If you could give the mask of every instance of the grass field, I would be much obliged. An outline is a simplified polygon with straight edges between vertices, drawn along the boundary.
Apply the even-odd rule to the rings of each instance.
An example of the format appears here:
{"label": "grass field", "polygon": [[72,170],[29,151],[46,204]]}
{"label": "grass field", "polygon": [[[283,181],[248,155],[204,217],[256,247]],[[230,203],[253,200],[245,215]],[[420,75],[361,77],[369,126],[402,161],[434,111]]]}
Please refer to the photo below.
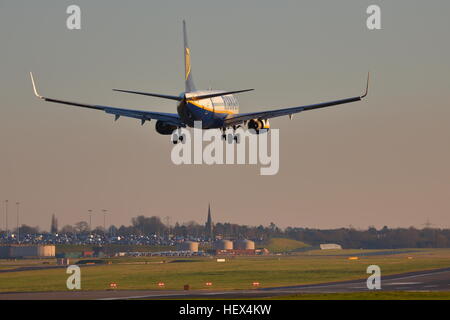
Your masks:
{"label": "grass field", "polygon": [[271,238],[263,247],[267,248],[270,252],[274,253],[285,252],[294,251],[298,249],[309,247],[310,246],[302,242],[291,239],[281,238]]}
{"label": "grass field", "polygon": [[[137,290],[142,289],[158,289],[157,282],[165,282],[165,289],[181,290],[186,283],[193,289],[205,289],[205,282],[213,282],[212,289],[252,289],[252,282],[257,281],[264,287],[280,286],[366,278],[366,269],[368,265],[375,264],[380,265],[383,275],[446,267],[450,267],[450,249],[431,249],[407,253],[393,254],[391,249],[389,255],[362,256],[357,260],[347,260],[355,251],[340,250],[339,255],[323,255],[323,252],[309,252],[295,255],[244,257],[227,258],[226,262],[220,263],[211,257],[181,258],[148,257],[142,258],[119,258],[107,259],[111,264],[96,266],[81,267],[82,290],[107,290],[110,282],[116,282],[119,289]],[[53,269],[0,273],[0,292],[65,291],[67,276],[64,269]],[[0,270],[7,268],[12,269],[29,265],[46,267],[38,260],[21,260],[17,261],[0,261]]]}

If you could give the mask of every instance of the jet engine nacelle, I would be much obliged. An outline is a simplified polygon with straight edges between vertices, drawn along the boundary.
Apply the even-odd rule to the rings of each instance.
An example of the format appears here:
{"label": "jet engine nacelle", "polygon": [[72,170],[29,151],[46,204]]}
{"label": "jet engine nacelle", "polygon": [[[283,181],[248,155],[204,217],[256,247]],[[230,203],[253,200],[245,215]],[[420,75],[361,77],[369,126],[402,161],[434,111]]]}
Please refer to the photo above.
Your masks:
{"label": "jet engine nacelle", "polygon": [[259,132],[259,130],[265,129],[269,130],[270,128],[270,124],[268,119],[253,119],[249,121],[247,125],[248,129],[253,129],[257,132]]}
{"label": "jet engine nacelle", "polygon": [[177,129],[177,126],[172,125],[162,121],[158,120],[156,123],[155,128],[158,133],[162,135],[170,135],[174,132],[173,131]]}

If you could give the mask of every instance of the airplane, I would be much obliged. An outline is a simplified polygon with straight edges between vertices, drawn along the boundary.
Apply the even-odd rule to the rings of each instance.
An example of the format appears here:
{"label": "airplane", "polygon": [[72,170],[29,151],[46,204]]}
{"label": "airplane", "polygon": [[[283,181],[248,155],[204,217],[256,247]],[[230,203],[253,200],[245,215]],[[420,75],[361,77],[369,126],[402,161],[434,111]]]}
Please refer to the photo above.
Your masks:
{"label": "airplane", "polygon": [[[254,90],[250,89],[229,91],[215,90],[197,90],[193,80],[191,68],[191,54],[187,39],[186,23],[183,19],[184,56],[185,68],[185,91],[178,95],[179,96],[118,89],[112,91],[148,96],[177,101],[177,113],[167,113],[128,109],[99,105],[74,102],[41,96],[36,89],[36,84],[32,73],[30,73],[34,94],[44,101],[104,111],[105,113],[114,115],[116,122],[121,116],[139,119],[142,125],[147,121],[156,120],[155,128],[158,133],[164,135],[170,135],[177,129],[188,127],[194,127],[194,122],[201,121],[203,129],[221,129],[223,133],[222,138],[228,140],[232,139],[238,143],[238,137],[234,135],[226,135],[225,131],[229,128],[236,129],[242,126],[253,129],[255,133],[266,132],[270,129],[269,119],[282,116],[288,116],[292,119],[294,114],[304,111],[312,110],[359,101],[367,96],[369,84],[369,74],[368,72],[365,92],[360,96],[309,105],[247,113],[239,113],[239,104],[234,94],[242,93]],[[174,135],[173,143],[183,142],[183,135]]]}

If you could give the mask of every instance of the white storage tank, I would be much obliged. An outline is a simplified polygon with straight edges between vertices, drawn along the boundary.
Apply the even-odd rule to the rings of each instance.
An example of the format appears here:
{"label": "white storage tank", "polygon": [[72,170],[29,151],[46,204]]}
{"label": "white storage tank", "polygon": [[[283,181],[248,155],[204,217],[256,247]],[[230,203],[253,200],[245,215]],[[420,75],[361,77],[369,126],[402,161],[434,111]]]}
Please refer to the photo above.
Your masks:
{"label": "white storage tank", "polygon": [[243,240],[239,240],[235,241],[234,245],[235,249],[240,250],[254,250],[255,248],[255,242],[250,240],[245,239]]}
{"label": "white storage tank", "polygon": [[214,243],[214,249],[219,250],[232,250],[233,248],[233,242],[228,240],[219,240]]}
{"label": "white storage tank", "polygon": [[181,243],[180,248],[183,252],[184,251],[198,252],[199,245],[198,242],[189,241],[185,241]]}

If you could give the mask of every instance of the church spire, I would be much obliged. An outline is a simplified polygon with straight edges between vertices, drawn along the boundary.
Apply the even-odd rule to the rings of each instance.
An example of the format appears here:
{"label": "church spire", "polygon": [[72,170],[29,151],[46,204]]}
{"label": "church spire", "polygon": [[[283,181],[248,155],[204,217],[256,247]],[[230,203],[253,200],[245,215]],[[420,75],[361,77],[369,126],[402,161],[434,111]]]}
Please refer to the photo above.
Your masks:
{"label": "church spire", "polygon": [[211,215],[211,211],[210,202],[208,205],[208,213],[207,220],[205,226],[205,235],[208,239],[209,240],[213,240],[213,224]]}

